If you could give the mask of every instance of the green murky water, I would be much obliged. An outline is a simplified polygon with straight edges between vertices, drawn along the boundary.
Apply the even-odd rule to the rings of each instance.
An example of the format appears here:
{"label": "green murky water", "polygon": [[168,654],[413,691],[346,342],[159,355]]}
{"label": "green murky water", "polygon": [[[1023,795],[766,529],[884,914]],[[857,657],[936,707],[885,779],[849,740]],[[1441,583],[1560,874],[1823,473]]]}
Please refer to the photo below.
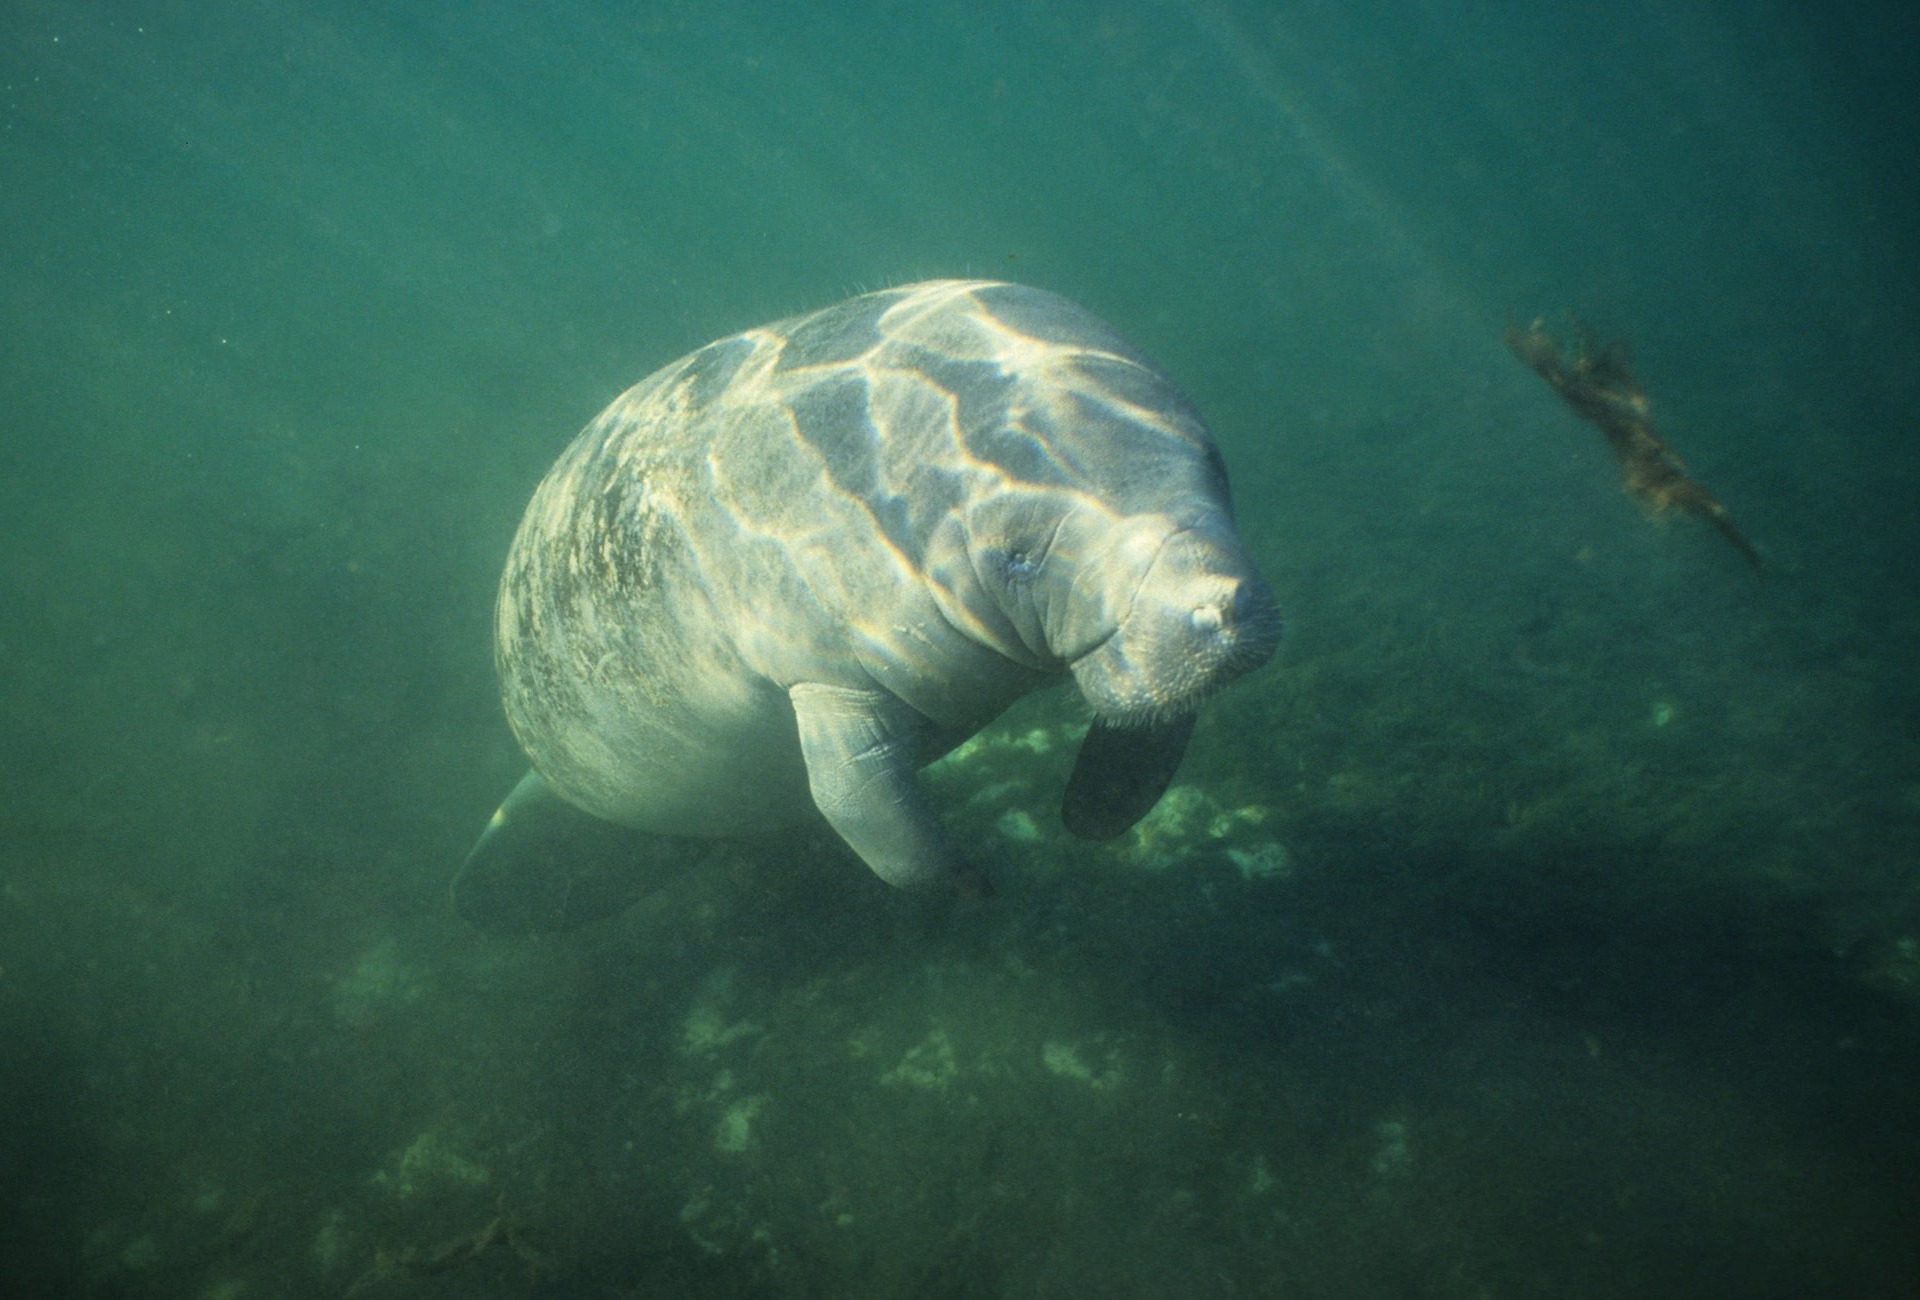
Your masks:
{"label": "green murky water", "polygon": [[[1817,18],[1792,5],[1250,4],[78,4],[17,0],[0,12],[0,1073],[0,1280],[9,1294],[118,1296],[1897,1296],[1920,1290],[1920,693],[1915,686],[1916,313],[1915,18],[1895,4]],[[488,619],[500,559],[531,486],[571,434],[628,383],[709,338],[889,282],[958,274],[1017,277],[1079,298],[1156,356],[1210,418],[1234,474],[1243,531],[1290,617],[1280,659],[1213,705],[1163,809],[1113,846],[1071,843],[1056,822],[1075,709],[1043,697],[926,779],[1000,886],[990,905],[930,911],[891,895],[823,834],[744,844],[611,922],[563,939],[501,944],[462,929],[445,902],[450,872],[521,764],[494,701]],[[1661,428],[1762,550],[1761,576],[1697,520],[1647,518],[1625,495],[1607,447],[1500,345],[1505,322],[1572,308],[1630,337]]]}

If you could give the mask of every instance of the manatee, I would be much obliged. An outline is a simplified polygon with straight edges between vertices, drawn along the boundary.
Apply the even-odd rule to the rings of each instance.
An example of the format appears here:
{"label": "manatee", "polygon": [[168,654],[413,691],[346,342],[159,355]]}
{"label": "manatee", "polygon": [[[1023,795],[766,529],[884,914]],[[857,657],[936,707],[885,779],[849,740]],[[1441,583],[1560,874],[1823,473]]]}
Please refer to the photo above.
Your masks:
{"label": "manatee", "polygon": [[1226,469],[1203,420],[1170,380],[1104,321],[1054,293],[998,281],[935,281],[886,290],[719,340],[661,369],[620,396],[573,441],[536,490],[509,550],[496,607],[496,660],[507,720],[533,768],[494,815],[455,882],[458,909],[482,928],[523,932],[566,927],[623,905],[631,896],[618,867],[654,843],[697,858],[699,843],[822,818],[882,880],[904,889],[979,895],[987,881],[947,838],[916,774],[1032,690],[1070,680],[1093,715],[1061,804],[1065,826],[1084,838],[1116,837],[1149,811],[1174,777],[1201,701],[1273,656],[1282,626],[1274,598],[1235,533]]}

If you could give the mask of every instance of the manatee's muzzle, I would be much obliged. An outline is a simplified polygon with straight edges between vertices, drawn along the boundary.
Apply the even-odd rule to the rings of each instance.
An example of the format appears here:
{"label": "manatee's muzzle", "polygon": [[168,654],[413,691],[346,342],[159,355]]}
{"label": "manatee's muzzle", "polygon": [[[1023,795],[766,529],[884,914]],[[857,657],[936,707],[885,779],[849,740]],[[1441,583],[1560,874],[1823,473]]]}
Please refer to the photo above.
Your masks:
{"label": "manatee's muzzle", "polygon": [[1096,715],[1117,726],[1142,725],[1192,711],[1208,696],[1272,658],[1280,639],[1282,620],[1271,590],[1237,546],[1195,530],[1175,535],[1161,548],[1115,634],[1072,665],[1073,675]]}

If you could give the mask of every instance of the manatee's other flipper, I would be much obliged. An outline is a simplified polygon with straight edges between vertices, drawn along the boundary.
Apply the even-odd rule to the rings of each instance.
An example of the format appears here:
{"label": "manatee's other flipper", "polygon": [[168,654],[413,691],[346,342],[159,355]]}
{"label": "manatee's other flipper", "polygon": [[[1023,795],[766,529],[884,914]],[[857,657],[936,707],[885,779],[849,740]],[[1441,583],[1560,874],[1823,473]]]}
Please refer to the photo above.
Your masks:
{"label": "manatee's other flipper", "polygon": [[1088,840],[1108,840],[1123,834],[1149,812],[1168,788],[1182,760],[1197,714],[1146,727],[1116,728],[1096,718],[1089,727],[1064,794],[1061,811],[1064,824],[1075,835]]}
{"label": "manatee's other flipper", "polygon": [[985,881],[959,858],[918,788],[916,773],[919,757],[928,745],[925,719],[887,691],[800,682],[789,689],[813,801],[833,829],[882,880],[895,887],[929,892],[981,895],[991,892]]}
{"label": "manatee's other flipper", "polygon": [[624,910],[659,882],[651,867],[673,841],[597,819],[561,799],[536,772],[529,771],[495,812],[453,881],[455,911],[467,922],[491,934],[516,937],[565,931]]}

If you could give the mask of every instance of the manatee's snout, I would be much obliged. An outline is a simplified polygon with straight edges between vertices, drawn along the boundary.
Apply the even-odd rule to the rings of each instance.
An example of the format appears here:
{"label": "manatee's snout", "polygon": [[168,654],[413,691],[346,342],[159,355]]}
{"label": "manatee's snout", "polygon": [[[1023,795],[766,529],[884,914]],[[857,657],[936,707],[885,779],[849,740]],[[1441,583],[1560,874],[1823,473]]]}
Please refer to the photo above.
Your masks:
{"label": "manatee's snout", "polygon": [[1283,623],[1272,591],[1256,572],[1237,577],[1223,578],[1189,610],[1188,619],[1195,637],[1213,644],[1224,657],[1244,659],[1243,672],[1262,664],[1276,651]]}
{"label": "manatee's snout", "polygon": [[[1193,678],[1188,693],[1196,697],[1212,693],[1235,678],[1264,664],[1277,651],[1283,622],[1271,590],[1258,574],[1249,568],[1240,573],[1207,573],[1184,581],[1168,598],[1174,609],[1184,610],[1184,629],[1167,628],[1161,652],[1179,662],[1167,665],[1167,670],[1180,679]],[[1134,619],[1158,620],[1168,615],[1136,608]],[[1143,628],[1142,637],[1152,637],[1155,633]]]}
{"label": "manatee's snout", "polygon": [[1282,622],[1274,595],[1231,535],[1195,529],[1174,534],[1158,549],[1114,635],[1072,666],[1075,678],[1096,714],[1114,724],[1130,725],[1189,712],[1209,695],[1270,659],[1279,644]]}

